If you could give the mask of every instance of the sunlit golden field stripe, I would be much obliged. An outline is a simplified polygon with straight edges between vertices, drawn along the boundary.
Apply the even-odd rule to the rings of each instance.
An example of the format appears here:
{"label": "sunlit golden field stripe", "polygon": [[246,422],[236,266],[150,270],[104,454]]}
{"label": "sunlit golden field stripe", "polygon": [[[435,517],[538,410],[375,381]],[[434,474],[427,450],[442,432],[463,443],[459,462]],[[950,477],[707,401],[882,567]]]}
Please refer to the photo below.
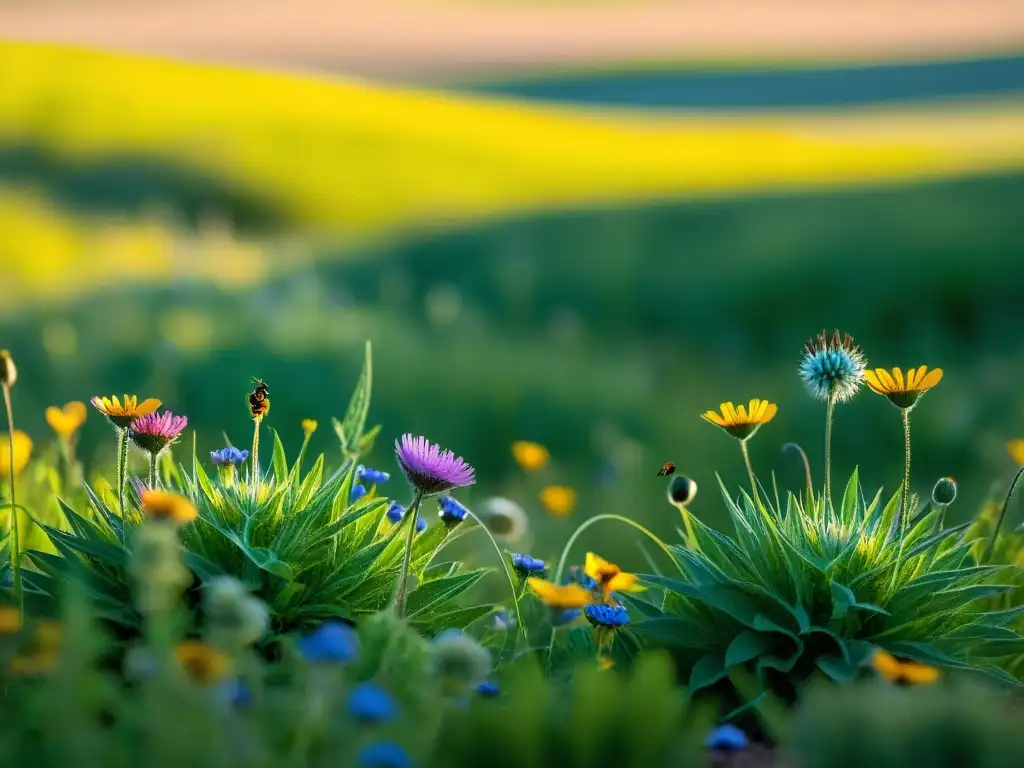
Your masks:
{"label": "sunlit golden field stripe", "polygon": [[[250,190],[299,229],[342,238],[518,211],[594,203],[744,192],[750,190],[894,180],[1024,165],[1024,105],[1017,103],[926,110],[885,110],[816,114],[666,116],[551,107],[340,80],[259,72],[46,45],[0,43],[0,145],[22,145],[46,151],[63,162],[82,163],[114,156],[140,156]],[[0,219],[15,223],[0,246],[0,270],[45,293],[49,280],[40,276],[93,268],[83,258],[111,250],[85,217],[61,221],[64,212],[11,190],[0,201]],[[162,257],[129,259],[117,272],[125,278],[154,279],[181,267],[169,249]],[[119,228],[125,242],[161,243],[155,223],[123,221]]]}

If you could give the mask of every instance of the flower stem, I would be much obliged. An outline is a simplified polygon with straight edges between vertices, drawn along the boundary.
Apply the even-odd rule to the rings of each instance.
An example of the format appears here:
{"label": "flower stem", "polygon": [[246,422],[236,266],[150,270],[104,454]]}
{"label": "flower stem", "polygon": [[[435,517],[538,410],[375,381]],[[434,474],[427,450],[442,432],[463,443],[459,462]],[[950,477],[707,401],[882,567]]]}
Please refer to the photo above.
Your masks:
{"label": "flower stem", "polygon": [[14,596],[16,604],[19,610],[23,610],[23,589],[20,564],[20,542],[16,493],[14,435],[14,425],[12,404],[10,392],[10,385],[5,381],[2,386],[8,424],[9,452],[10,504],[10,553]]}
{"label": "flower stem", "polygon": [[118,445],[117,466],[116,470],[117,478],[117,490],[119,511],[122,519],[121,532],[122,545],[126,542],[126,528],[127,524],[125,503],[124,498],[124,487],[126,482],[128,446],[128,433],[126,428],[118,428]]}
{"label": "flower stem", "polygon": [[798,443],[788,443],[782,446],[782,450],[793,449],[797,451],[801,458],[805,472],[805,478],[807,489],[806,505],[810,505],[813,501],[814,496],[813,491],[813,480],[808,458],[806,453]]}
{"label": "flower stem", "polygon": [[412,549],[419,509],[423,498],[423,493],[417,490],[405,514],[407,529],[403,558],[396,588],[396,595],[394,604],[395,610],[399,618],[404,616],[404,602]]}
{"label": "flower stem", "polygon": [[909,500],[909,493],[911,458],[910,420],[910,408],[902,408],[901,412],[903,425],[905,445],[905,461],[904,474],[901,489],[901,499],[899,511],[900,518],[899,520],[900,540],[897,559],[897,567],[894,573],[894,583],[902,567],[907,527],[910,519]]}
{"label": "flower stem", "polygon": [[826,412],[825,445],[825,480],[823,504],[826,504],[830,510],[832,506],[831,487],[831,451],[832,433],[835,403],[835,397],[830,395],[827,401]]}
{"label": "flower stem", "polygon": [[759,505],[759,501],[756,478],[753,471],[746,439],[740,441],[741,451],[748,474],[755,504]]}
{"label": "flower stem", "polygon": [[157,474],[157,460],[158,458],[156,453],[150,453],[149,458],[149,468],[148,485],[150,489],[155,490],[156,488]]}
{"label": "flower stem", "polygon": [[251,453],[251,481],[254,499],[257,495],[258,491],[260,473],[259,466],[259,433],[262,418],[256,418],[254,421],[254,432]]}
{"label": "flower stem", "polygon": [[987,562],[990,557],[1003,522],[1010,500],[1018,482],[1024,472],[1024,465],[1018,471],[1011,484],[1001,509],[999,517],[986,548],[982,562]]}

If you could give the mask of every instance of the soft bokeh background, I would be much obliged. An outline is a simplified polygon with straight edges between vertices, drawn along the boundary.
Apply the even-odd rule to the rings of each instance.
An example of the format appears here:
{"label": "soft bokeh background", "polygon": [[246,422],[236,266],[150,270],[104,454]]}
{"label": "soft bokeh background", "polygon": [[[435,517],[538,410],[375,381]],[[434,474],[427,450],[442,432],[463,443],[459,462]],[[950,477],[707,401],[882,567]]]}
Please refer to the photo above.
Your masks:
{"label": "soft bokeh background", "polygon": [[[803,394],[794,369],[804,340],[827,325],[853,332],[876,366],[941,365],[947,376],[915,412],[915,489],[926,493],[940,474],[959,479],[962,499],[954,513],[965,517],[1013,469],[1004,444],[1024,428],[1024,8],[1003,2],[873,2],[542,2],[373,0],[270,2],[49,2],[0,7],[0,347],[10,348],[21,369],[15,402],[19,425],[45,444],[44,407],[101,393],[138,392],[190,417],[201,451],[250,439],[245,397],[253,375],[268,381],[274,405],[268,421],[296,451],[305,416],[321,420],[313,446],[339,458],[328,418],[342,413],[358,372],[364,338],[374,342],[373,420],[384,426],[372,463],[391,470],[390,442],[403,430],[425,434],[467,457],[480,471],[468,502],[501,492],[523,503],[533,522],[529,545],[539,556],[553,556],[579,521],[603,511],[629,515],[670,536],[678,520],[655,473],[669,459],[702,487],[693,510],[715,525],[724,519],[714,474],[733,488],[745,479],[736,443],[697,417],[722,401],[765,397],[779,403],[779,415],[751,443],[757,470],[796,490],[803,470],[781,444],[803,444],[820,480],[823,408]],[[866,391],[836,417],[835,467],[838,484],[857,463],[866,489],[896,489],[903,466],[898,413]],[[81,451],[96,471],[112,461],[112,437],[93,413],[82,432]],[[513,462],[508,445],[517,438],[541,441],[553,454],[548,469],[527,478]],[[536,498],[545,483],[571,486],[580,498],[572,517],[551,519]],[[584,542],[633,566],[641,559],[629,536],[595,527]]]}

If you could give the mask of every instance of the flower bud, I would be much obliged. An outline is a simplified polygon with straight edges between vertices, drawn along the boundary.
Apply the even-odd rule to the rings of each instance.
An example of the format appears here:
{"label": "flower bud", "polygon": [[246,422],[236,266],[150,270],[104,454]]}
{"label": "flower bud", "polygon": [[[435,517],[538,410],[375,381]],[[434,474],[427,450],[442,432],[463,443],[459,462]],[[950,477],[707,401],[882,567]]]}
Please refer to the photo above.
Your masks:
{"label": "flower bud", "polygon": [[0,350],[0,383],[12,388],[17,379],[17,370],[12,357],[8,350]]}
{"label": "flower bud", "polygon": [[454,698],[460,698],[467,695],[490,675],[492,662],[489,651],[472,639],[458,631],[450,630],[436,636],[430,646],[431,667],[443,693]]}
{"label": "flower bud", "polygon": [[932,492],[932,499],[934,504],[938,506],[946,506],[950,505],[955,501],[957,492],[957,485],[955,479],[951,477],[944,477],[937,481]]}
{"label": "flower bud", "polygon": [[250,595],[244,585],[236,579],[226,576],[217,578],[211,581],[204,592],[203,605],[211,638],[215,643],[232,647],[243,647],[259,640],[267,630],[269,623],[269,612],[264,603]]}
{"label": "flower bud", "polygon": [[695,496],[697,491],[697,483],[689,477],[678,475],[669,482],[667,494],[670,503],[676,505],[685,505],[691,502]]}

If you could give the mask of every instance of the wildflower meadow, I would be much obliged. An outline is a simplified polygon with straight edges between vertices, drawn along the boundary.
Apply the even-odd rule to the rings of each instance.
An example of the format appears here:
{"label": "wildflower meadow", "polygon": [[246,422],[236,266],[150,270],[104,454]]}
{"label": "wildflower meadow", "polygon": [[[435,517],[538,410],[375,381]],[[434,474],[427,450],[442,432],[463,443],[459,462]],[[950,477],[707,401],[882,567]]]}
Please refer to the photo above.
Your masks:
{"label": "wildflower meadow", "polygon": [[[788,0],[776,20],[765,2],[426,2],[297,0],[296,8],[219,0],[81,4],[55,0],[0,9],[0,585],[0,768],[524,768],[1011,768],[1024,750],[1024,414],[1021,409],[1024,260],[1024,54],[1005,48],[1020,14],[984,0],[929,12]],[[711,10],[735,21],[704,41]]]}
{"label": "wildflower meadow", "polygon": [[[508,498],[471,506],[458,498],[478,478],[469,460],[421,435],[398,434],[391,466],[366,466],[361,460],[390,429],[371,423],[372,353],[367,343],[363,370],[342,417],[331,419],[343,460],[333,464],[306,451],[319,419],[302,421],[302,448],[290,459],[271,421],[272,376],[237,397],[252,423],[252,441],[200,454],[191,435],[203,428],[144,395],[98,395],[47,410],[56,449],[32,461],[33,440],[16,429],[18,390],[25,385],[11,351],[0,352],[5,407],[4,502],[10,523],[4,541],[4,603],[0,610],[0,668],[8,708],[2,723],[8,764],[64,764],[87,752],[103,765],[355,764],[365,766],[470,765],[486,750],[498,763],[700,765],[744,754],[811,765],[907,765],[907,739],[923,739],[938,765],[997,765],[1020,738],[1012,719],[1024,649],[1017,532],[1005,519],[1014,488],[970,522],[947,524],[947,509],[956,502],[957,481],[940,477],[928,499],[911,492],[913,415],[945,376],[941,368],[874,368],[849,333],[819,333],[807,343],[792,383],[822,408],[823,472],[813,473],[805,449],[806,485],[785,490],[753,464],[747,443],[767,439],[779,406],[760,398],[707,411],[701,417],[736,443],[749,483],[702,490],[722,498],[732,526],[716,531],[691,510],[698,484],[666,464],[664,515],[678,515],[678,537],[666,541],[626,514],[601,510],[579,525],[554,562],[511,548],[524,513]],[[835,414],[873,393],[893,405],[892,425],[906,440],[902,484],[889,494],[864,488],[858,474],[832,478]],[[108,477],[86,483],[74,455],[75,435],[89,415],[108,421],[117,459]],[[650,554],[648,573],[633,573],[574,544],[587,528],[600,524],[638,541]],[[540,471],[551,458],[543,444],[515,441],[510,456],[526,470]],[[541,492],[553,516],[572,508],[572,489],[549,486]],[[479,583],[489,581],[497,602],[473,600]],[[34,462],[46,483],[25,478]],[[861,740],[865,731],[892,735]]]}

